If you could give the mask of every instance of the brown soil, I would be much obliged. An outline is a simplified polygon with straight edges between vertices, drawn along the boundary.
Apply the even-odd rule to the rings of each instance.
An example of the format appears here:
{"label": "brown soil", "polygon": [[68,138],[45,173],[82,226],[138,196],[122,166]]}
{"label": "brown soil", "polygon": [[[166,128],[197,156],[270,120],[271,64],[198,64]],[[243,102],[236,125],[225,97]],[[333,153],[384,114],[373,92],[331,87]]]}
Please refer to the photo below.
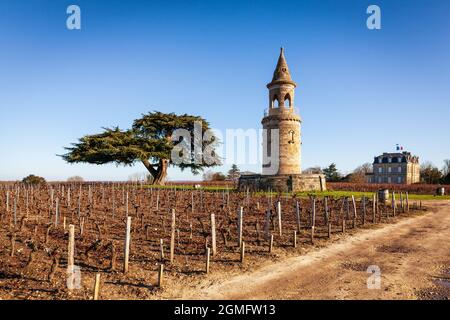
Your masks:
{"label": "brown soil", "polygon": [[[268,207],[275,212],[276,198],[240,193],[214,193],[198,191],[151,190],[127,186],[104,184],[80,186],[55,185],[53,201],[48,187],[29,189],[22,187],[0,186],[0,299],[92,299],[95,275],[101,273],[100,299],[377,299],[442,299],[450,297],[448,293],[450,202],[427,202],[425,211],[411,202],[411,212],[399,213],[394,218],[389,206],[381,205],[375,216],[376,224],[372,224],[373,214],[371,201],[366,203],[367,214],[366,221],[361,215],[364,209],[360,200],[356,204],[358,216],[355,220],[356,228],[352,228],[352,209],[345,208],[343,199],[329,199],[330,221],[333,227],[331,239],[328,239],[324,213],[324,199],[317,199],[316,234],[314,244],[310,242],[311,204],[310,199],[281,198],[283,217],[283,235],[278,235],[277,218],[270,223],[271,233],[275,234],[274,251],[270,254],[264,235],[265,212]],[[75,225],[75,264],[81,268],[81,288],[73,290],[67,289],[67,249],[69,224]],[[211,259],[210,274],[205,274],[205,244],[211,245],[210,213],[215,213],[216,219],[218,254]],[[236,242],[237,209],[244,205],[244,225],[243,236],[246,246],[246,258],[244,263],[239,262],[240,254]],[[126,213],[132,218],[129,270],[126,275],[122,271]],[[176,208],[177,217],[174,264],[167,261],[170,238],[170,213],[171,208]],[[381,290],[367,290],[368,265],[379,265],[382,277]],[[302,229],[298,236],[298,247],[293,249],[292,236],[297,227],[295,212],[296,200],[300,203]],[[164,287],[156,288],[158,264],[164,262]],[[164,240],[166,260],[161,261],[159,250],[160,239]],[[114,245],[116,267],[111,271],[110,265],[112,258],[111,241]],[[347,222],[346,234],[342,234],[341,228],[344,217]],[[59,199],[59,221],[55,213],[56,199]],[[126,211],[126,196],[129,192],[129,205]],[[71,198],[66,194],[70,186]]]}
{"label": "brown soil", "polygon": [[[192,287],[173,287],[164,294],[166,298],[171,297],[199,299],[450,299],[450,201],[426,203],[433,209],[424,215],[404,219],[394,224],[381,226],[380,228],[363,230],[352,236],[344,237],[324,248],[313,249],[303,255],[287,258],[280,261],[266,263],[258,269],[230,277],[229,275],[213,275]],[[369,265],[378,265],[381,270],[381,289],[367,289],[367,279],[371,275],[366,271]]]}

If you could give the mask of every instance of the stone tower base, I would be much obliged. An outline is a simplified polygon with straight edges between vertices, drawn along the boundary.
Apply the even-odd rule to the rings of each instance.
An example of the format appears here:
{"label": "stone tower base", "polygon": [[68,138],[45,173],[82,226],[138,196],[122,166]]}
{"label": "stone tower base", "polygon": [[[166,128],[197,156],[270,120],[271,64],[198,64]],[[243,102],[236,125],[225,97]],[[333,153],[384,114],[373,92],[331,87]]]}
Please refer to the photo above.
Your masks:
{"label": "stone tower base", "polygon": [[239,191],[264,191],[287,192],[316,191],[325,191],[326,187],[325,176],[320,174],[303,174],[281,175],[262,175],[257,174],[253,175],[242,175],[239,180]]}

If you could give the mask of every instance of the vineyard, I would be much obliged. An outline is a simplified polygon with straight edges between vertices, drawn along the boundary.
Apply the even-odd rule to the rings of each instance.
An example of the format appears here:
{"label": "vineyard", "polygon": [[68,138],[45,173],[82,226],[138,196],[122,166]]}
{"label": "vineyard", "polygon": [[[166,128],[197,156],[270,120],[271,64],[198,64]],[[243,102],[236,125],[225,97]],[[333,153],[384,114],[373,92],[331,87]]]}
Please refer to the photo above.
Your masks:
{"label": "vineyard", "polygon": [[331,182],[327,182],[327,189],[334,191],[343,191],[366,192],[375,192],[381,189],[386,189],[391,190],[397,192],[407,192],[411,194],[420,194],[435,195],[438,187],[443,187],[447,190],[450,190],[450,185],[417,184],[384,184],[362,183],[353,183]]}
{"label": "vineyard", "polygon": [[[377,197],[309,198],[271,194],[236,193],[226,190],[211,192],[201,190],[159,189],[137,184],[105,183],[31,185],[20,184],[0,184],[0,284],[0,299],[100,299],[109,297],[127,299],[151,299],[154,294],[165,289],[165,277],[173,279],[186,274],[196,276],[242,264],[253,257],[266,258],[276,249],[297,250],[303,246],[311,246],[317,241],[325,241],[331,237],[365,225],[389,222],[394,216],[410,214],[424,209],[421,203],[410,202],[407,193],[394,194],[388,202],[378,201]],[[107,295],[101,288],[109,287]]]}

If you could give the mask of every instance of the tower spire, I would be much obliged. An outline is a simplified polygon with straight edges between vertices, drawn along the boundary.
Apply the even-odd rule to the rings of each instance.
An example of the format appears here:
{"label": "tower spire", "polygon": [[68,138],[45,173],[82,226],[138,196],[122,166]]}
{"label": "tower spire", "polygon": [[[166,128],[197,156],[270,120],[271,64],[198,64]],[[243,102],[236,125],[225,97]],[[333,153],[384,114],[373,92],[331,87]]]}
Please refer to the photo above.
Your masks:
{"label": "tower spire", "polygon": [[286,60],[285,56],[284,55],[284,49],[282,46],[280,49],[280,53],[271,83],[269,85],[275,84],[278,83],[289,83],[294,85],[295,87],[296,83],[292,80]]}

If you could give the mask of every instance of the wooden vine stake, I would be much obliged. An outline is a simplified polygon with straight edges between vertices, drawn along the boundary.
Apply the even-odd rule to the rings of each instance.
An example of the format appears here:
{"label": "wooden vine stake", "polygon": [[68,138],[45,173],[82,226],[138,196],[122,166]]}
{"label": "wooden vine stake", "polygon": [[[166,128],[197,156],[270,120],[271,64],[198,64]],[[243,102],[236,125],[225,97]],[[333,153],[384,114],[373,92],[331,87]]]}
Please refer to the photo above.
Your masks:
{"label": "wooden vine stake", "polygon": [[372,215],[373,215],[372,219],[372,223],[375,223],[376,221],[376,196],[374,193],[373,197],[372,208]]}
{"label": "wooden vine stake", "polygon": [[55,213],[55,222],[54,220],[55,229],[58,225],[59,219],[59,199],[57,196],[56,200]]}
{"label": "wooden vine stake", "polygon": [[356,228],[357,210],[356,207],[356,203],[354,195],[352,195],[351,198],[352,198],[353,212],[353,228]]}
{"label": "wooden vine stake", "polygon": [[159,208],[159,191],[158,189],[156,200],[156,209],[158,212]]}
{"label": "wooden vine stake", "polygon": [[409,212],[409,199],[408,192],[405,193],[406,200],[405,198],[406,204],[406,212]]}
{"label": "wooden vine stake", "polygon": [[95,277],[94,292],[94,300],[98,300],[99,296],[100,286],[100,273],[97,273]]}
{"label": "wooden vine stake", "polygon": [[404,203],[403,192],[401,192],[400,195],[400,204],[401,212],[403,213],[405,212],[404,207]]}
{"label": "wooden vine stake", "polygon": [[277,203],[277,207],[278,223],[279,235],[282,236],[282,220],[281,205],[281,201],[278,201]]}
{"label": "wooden vine stake", "polygon": [[175,243],[176,222],[176,218],[175,209],[172,209],[171,211],[172,215],[171,226],[171,233],[170,252],[170,263],[173,263],[174,259]]}
{"label": "wooden vine stake", "polygon": [[7,191],[6,194],[6,212],[9,213],[9,205],[10,191]]}
{"label": "wooden vine stake", "polygon": [[17,197],[14,197],[13,208],[13,213],[14,223],[14,227],[18,226],[17,225]]}
{"label": "wooden vine stake", "polygon": [[297,232],[295,229],[293,232],[293,245],[295,249],[297,246]]}
{"label": "wooden vine stake", "polygon": [[242,241],[240,249],[240,262],[243,263],[245,259],[245,243],[246,242]]}
{"label": "wooden vine stake", "polygon": [[215,218],[215,214],[211,214],[211,232],[212,250],[212,255],[215,256],[216,254],[216,235]]}
{"label": "wooden vine stake", "polygon": [[265,230],[264,228],[265,235],[265,239],[268,240],[270,239],[270,210],[266,210],[265,223]]}
{"label": "wooden vine stake", "polygon": [[126,216],[128,216],[129,210],[129,194],[127,191],[126,196],[126,201],[125,205],[126,209]]}
{"label": "wooden vine stake", "polygon": [[301,221],[300,206],[299,201],[296,201],[296,213],[297,229],[298,233],[302,232],[301,231]]}
{"label": "wooden vine stake", "polygon": [[392,204],[393,216],[397,215],[396,214],[396,205],[395,192],[392,192]]}
{"label": "wooden vine stake", "polygon": [[127,217],[126,230],[125,236],[124,261],[123,272],[126,273],[128,272],[129,260],[130,247],[131,233],[131,217]]}
{"label": "wooden vine stake", "polygon": [[73,273],[74,269],[74,261],[75,241],[75,226],[73,225],[69,225],[69,233],[68,252],[68,271],[69,273]]}
{"label": "wooden vine stake", "polygon": [[362,212],[363,210],[362,224],[365,225],[366,215],[366,199],[364,195],[362,198]]}
{"label": "wooden vine stake", "polygon": [[273,249],[274,237],[272,233],[270,236],[269,249],[269,253],[272,253]]}
{"label": "wooden vine stake", "polygon": [[242,243],[243,225],[243,207],[240,207],[238,211],[238,236],[237,243],[238,241],[238,245],[240,248]]}
{"label": "wooden vine stake", "polygon": [[211,250],[208,246],[208,248],[206,248],[206,274],[208,274],[210,269],[210,260]]}
{"label": "wooden vine stake", "polygon": [[314,196],[312,199],[312,211],[311,228],[311,243],[314,243],[315,224],[316,210],[316,199]]}
{"label": "wooden vine stake", "polygon": [[159,264],[158,271],[158,279],[157,286],[161,288],[163,283],[163,278],[164,266],[163,264]]}

